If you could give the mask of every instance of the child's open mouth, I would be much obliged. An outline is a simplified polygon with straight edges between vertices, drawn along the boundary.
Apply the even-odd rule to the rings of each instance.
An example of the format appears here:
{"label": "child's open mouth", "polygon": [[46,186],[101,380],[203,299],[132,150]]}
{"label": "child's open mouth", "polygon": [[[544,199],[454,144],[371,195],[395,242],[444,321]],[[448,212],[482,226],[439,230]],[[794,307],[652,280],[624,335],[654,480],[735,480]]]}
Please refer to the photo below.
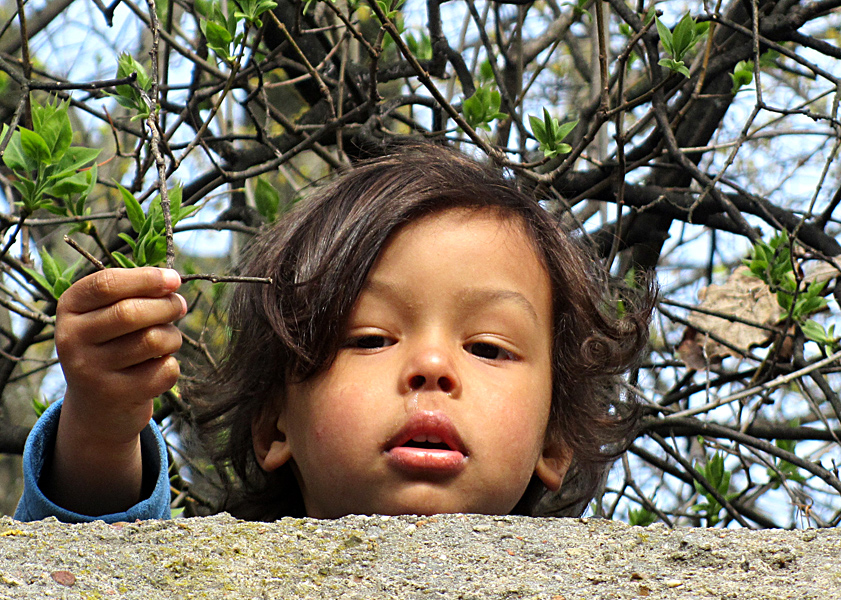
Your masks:
{"label": "child's open mouth", "polygon": [[401,430],[387,442],[385,450],[391,464],[398,469],[411,472],[444,475],[456,474],[463,469],[467,456],[467,451],[450,419],[441,412],[424,411],[415,413]]}

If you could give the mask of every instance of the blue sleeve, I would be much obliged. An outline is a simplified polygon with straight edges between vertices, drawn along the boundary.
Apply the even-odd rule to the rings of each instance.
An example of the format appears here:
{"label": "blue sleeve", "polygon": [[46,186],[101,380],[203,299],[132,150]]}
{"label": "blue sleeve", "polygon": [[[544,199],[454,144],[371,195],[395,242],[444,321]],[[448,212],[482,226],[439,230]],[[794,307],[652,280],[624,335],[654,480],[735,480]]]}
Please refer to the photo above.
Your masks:
{"label": "blue sleeve", "polygon": [[153,420],[141,433],[141,444],[143,460],[144,477],[155,478],[155,486],[150,496],[123,512],[92,517],[72,512],[57,505],[45,496],[39,487],[39,479],[45,459],[50,455],[55,441],[61,408],[61,400],[50,406],[41,417],[31,431],[26,443],[23,456],[24,490],[15,513],[15,519],[22,521],[40,520],[52,515],[62,522],[75,523],[97,521],[114,522],[170,518],[169,502],[170,498],[167,451],[161,432]]}

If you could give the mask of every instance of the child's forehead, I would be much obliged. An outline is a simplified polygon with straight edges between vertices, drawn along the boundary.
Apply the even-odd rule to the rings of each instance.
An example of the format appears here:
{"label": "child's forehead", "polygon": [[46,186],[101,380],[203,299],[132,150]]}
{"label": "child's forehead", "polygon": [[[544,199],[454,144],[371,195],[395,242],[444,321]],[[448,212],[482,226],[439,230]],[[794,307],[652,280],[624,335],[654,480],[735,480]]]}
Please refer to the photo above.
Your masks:
{"label": "child's forehead", "polygon": [[420,239],[441,252],[446,252],[448,248],[437,243],[443,235],[458,235],[473,243],[484,244],[487,248],[490,244],[507,246],[512,249],[517,246],[546,269],[546,260],[539,244],[523,216],[511,210],[495,206],[455,206],[419,215],[394,230],[385,241],[378,254],[378,259],[399,241],[410,238],[416,241]]}
{"label": "child's forehead", "polygon": [[390,270],[417,269],[419,273],[434,265],[432,279],[444,279],[451,277],[479,278],[484,280],[502,278],[506,269],[527,272],[540,279],[547,274],[545,262],[520,215],[485,208],[457,207],[426,214],[403,225],[391,234],[383,246],[368,276],[369,280],[387,266]]}
{"label": "child's forehead", "polygon": [[468,232],[473,231],[476,235],[477,224],[484,225],[482,234],[494,233],[499,241],[513,243],[524,242],[535,245],[530,231],[523,216],[509,209],[496,206],[470,206],[455,205],[416,215],[395,229],[388,238],[383,249],[398,236],[413,235],[434,237],[442,232],[451,232],[455,231]]}

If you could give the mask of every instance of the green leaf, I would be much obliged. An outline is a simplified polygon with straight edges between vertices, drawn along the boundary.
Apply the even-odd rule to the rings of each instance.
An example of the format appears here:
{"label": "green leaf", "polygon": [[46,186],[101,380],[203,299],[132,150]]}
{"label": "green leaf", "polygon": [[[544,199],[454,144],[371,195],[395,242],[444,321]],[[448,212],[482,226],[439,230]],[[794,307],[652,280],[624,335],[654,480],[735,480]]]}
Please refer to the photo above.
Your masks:
{"label": "green leaf", "polygon": [[238,44],[241,39],[236,33],[239,20],[233,13],[233,11],[229,14],[227,18],[224,17],[220,5],[217,15],[221,16],[216,22],[225,26],[232,39],[235,44]]}
{"label": "green leaf", "polygon": [[262,24],[259,18],[265,11],[275,8],[278,4],[270,0],[260,0],[255,2],[254,0],[239,0],[236,4],[242,9],[234,12],[233,15],[236,19],[243,18],[250,24],[252,24],[261,28]]}
{"label": "green leaf", "polygon": [[78,201],[78,207],[75,212],[78,216],[84,214],[83,212],[86,199],[91,193],[98,182],[98,169],[97,165],[93,165],[92,167],[84,172],[88,183],[88,187],[81,195]]}
{"label": "green leaf", "polygon": [[[432,47],[430,38],[425,32],[421,32],[418,39],[411,33],[406,34],[405,39],[407,45],[413,55],[420,61],[432,59]],[[490,77],[487,76],[486,65],[489,70],[491,65],[488,61],[484,61],[480,67],[479,78],[480,82],[485,83],[493,78],[492,70]]]}
{"label": "green leaf", "polygon": [[768,69],[776,66],[776,61],[780,56],[779,52],[773,50],[769,50],[760,55],[760,68],[764,69]]}
{"label": "green leaf", "polygon": [[813,282],[798,294],[799,281],[794,272],[794,267],[792,263],[791,242],[787,231],[782,230],[767,243],[760,240],[752,248],[751,259],[744,261],[749,267],[752,274],[766,283],[776,295],[777,303],[798,322],[802,323],[807,316],[826,307],[826,300],[820,296],[826,284]]}
{"label": "green leaf", "polygon": [[53,295],[57,300],[71,285],[71,281],[61,276],[56,282],[53,289]]}
{"label": "green leaf", "polygon": [[69,213],[66,207],[55,205],[49,204],[42,207],[53,214],[60,216],[68,216]]}
{"label": "green leaf", "polygon": [[134,253],[137,245],[137,241],[127,234],[122,232],[118,233],[118,237],[122,239],[127,243]]}
{"label": "green leaf", "polygon": [[[724,496],[728,493],[730,484],[731,473],[724,468],[724,460],[720,453],[716,452],[701,469],[696,465],[696,471],[704,477],[707,481],[720,495]],[[697,481],[695,481],[695,487],[697,492],[707,498],[708,502],[712,505],[717,503],[714,497]]]}
{"label": "green leaf", "polygon": [[32,109],[33,130],[40,135],[49,150],[50,162],[58,162],[64,155],[70,145],[72,137],[72,129],[67,111],[70,101],[58,102],[54,105],[49,102],[43,106],[33,102]]}
{"label": "green leaf", "polygon": [[51,151],[42,137],[34,131],[21,127],[20,129],[21,143],[24,153],[38,163],[48,163],[51,157]]}
{"label": "green leaf", "polygon": [[544,129],[546,133],[546,138],[548,143],[553,143],[556,139],[556,133],[559,126],[559,122],[549,114],[548,110],[544,106],[543,111],[543,119]]}
{"label": "green leaf", "polygon": [[137,240],[136,240],[126,233],[119,232],[116,236],[125,242],[131,250],[131,253],[134,254],[137,249]]}
{"label": "green leaf", "polygon": [[48,282],[44,276],[40,273],[33,269],[28,267],[23,267],[25,272],[35,281],[52,294],[52,284]]}
{"label": "green leaf", "polygon": [[[164,221],[163,212],[161,206],[161,200],[160,196],[157,196],[150,202],[147,221],[151,223],[149,230],[159,233],[164,232]],[[146,231],[142,231],[141,237],[145,236]]]}
{"label": "green leaf", "polygon": [[15,204],[22,205],[30,213],[40,208],[43,203],[43,195],[38,190],[35,182],[19,175],[19,180],[13,182],[13,186],[21,193],[22,202]]}
{"label": "green leaf", "polygon": [[172,224],[173,226],[183,218],[181,209],[182,193],[183,189],[181,185],[177,185],[167,191],[170,204],[170,212]]}
{"label": "green leaf", "polygon": [[120,266],[124,268],[133,268],[139,266],[123,254],[117,251],[113,251],[111,254]]}
{"label": "green leaf", "polygon": [[782,291],[777,292],[776,296],[778,304],[786,313],[791,312],[793,303],[793,297],[789,294]]}
{"label": "green leaf", "polygon": [[155,5],[158,20],[160,23],[164,23],[168,22],[169,14],[171,7],[172,2],[163,0],[159,0]]}
{"label": "green leaf", "polygon": [[[778,489],[784,480],[794,481],[800,483],[804,483],[806,479],[800,472],[798,467],[791,463],[782,459],[774,459],[776,470],[769,467],[766,470],[769,478],[769,482],[774,489]],[[776,440],[775,445],[781,449],[791,453],[795,453],[797,442],[796,440]],[[797,420],[789,426],[794,427],[799,427],[799,423]]]}
{"label": "green leaf", "polygon": [[39,252],[42,262],[42,268],[45,277],[51,287],[55,284],[56,280],[60,277],[62,269],[58,263],[50,254],[46,248],[42,247]]}
{"label": "green leaf", "polygon": [[731,93],[736,94],[742,86],[751,84],[753,80],[753,75],[754,65],[753,61],[747,60],[749,61],[741,61],[737,63],[732,74],[730,75],[733,82]]}
{"label": "green leaf", "polygon": [[672,34],[672,46],[674,53],[675,60],[682,60],[684,55],[691,46],[694,32],[694,21],[687,12],[676,26]]}
{"label": "green leaf", "polygon": [[90,148],[75,146],[69,148],[64,156],[58,164],[59,171],[54,177],[59,177],[66,173],[71,173],[81,168],[86,166],[95,160],[101,152],[101,149]]}
{"label": "green leaf", "polygon": [[[118,58],[118,65],[117,78],[123,78],[127,77],[133,73],[137,74],[136,85],[145,91],[150,90],[152,81],[142,64],[135,60],[134,57],[127,53],[121,53]],[[118,94],[128,97],[140,97],[137,91],[129,85],[116,86]]]}
{"label": "green leaf", "polygon": [[690,77],[690,72],[685,66],[684,61],[677,61],[670,58],[663,58],[658,61],[658,64],[667,68],[674,72],[680,73],[681,74],[688,78]]}
{"label": "green leaf", "polygon": [[142,102],[139,98],[136,100],[132,100],[122,96],[113,96],[117,103],[124,108],[131,110],[137,111],[143,108]]}
{"label": "green leaf", "polygon": [[258,211],[268,223],[272,223],[277,219],[280,202],[280,195],[274,187],[262,178],[258,178],[254,194],[256,207]]}
{"label": "green leaf", "polygon": [[214,0],[211,4],[211,8],[210,15],[208,18],[209,21],[213,21],[227,29],[228,23],[227,17],[225,15],[222,11],[221,7],[218,1]]}
{"label": "green leaf", "polygon": [[709,28],[709,23],[697,23],[687,12],[671,32],[660,20],[656,18],[656,25],[661,41],[666,52],[674,62],[674,71],[682,73],[686,68],[681,69],[685,55],[697,44],[698,40],[706,34]]}
{"label": "green leaf", "polygon": [[[148,91],[151,86],[151,79],[146,72],[144,67],[128,53],[121,53],[118,58],[117,78],[125,78],[136,72],[136,85],[141,89]],[[148,108],[143,100],[139,91],[132,86],[127,84],[116,86],[117,100],[120,105],[131,110],[136,110],[142,113],[148,113]]]}
{"label": "green leaf", "polygon": [[46,189],[45,192],[53,196],[62,197],[84,192],[88,189],[89,185],[87,174],[83,172],[79,172],[60,180],[52,186]]}
{"label": "green leaf", "polygon": [[650,511],[645,508],[635,509],[629,510],[629,525],[633,526],[646,527],[654,523],[657,519],[656,513]]}
{"label": "green leaf", "polygon": [[805,337],[810,340],[822,345],[827,344],[829,340],[828,334],[822,325],[811,319],[803,323],[801,327]]}
{"label": "green leaf", "polygon": [[484,125],[483,118],[486,108],[483,104],[484,99],[478,88],[471,97],[463,101],[462,110],[465,120],[471,128],[476,128]]}
{"label": "green leaf", "polygon": [[256,11],[258,15],[259,15],[268,10],[272,10],[278,6],[278,4],[272,0],[260,0],[257,4]]}
{"label": "green leaf", "polygon": [[557,119],[551,116],[547,109],[543,107],[543,120],[533,116],[529,116],[529,119],[535,139],[539,142],[539,150],[543,151],[545,157],[549,158],[568,153],[573,149],[570,145],[561,142],[576,126],[578,121],[572,121],[561,125]]}
{"label": "green leaf", "polygon": [[823,281],[821,282],[811,282],[808,286],[806,293],[806,297],[813,298],[818,297],[827,285],[827,281]]}
{"label": "green leaf", "polygon": [[566,138],[569,133],[577,126],[578,120],[573,121],[561,125],[557,132],[556,136],[558,140],[562,140]]}
{"label": "green leaf", "polygon": [[794,318],[799,321],[807,316],[823,309],[827,305],[827,301],[823,298],[805,297],[798,297],[795,305],[794,314]]}
{"label": "green leaf", "polygon": [[674,50],[672,42],[672,32],[661,22],[659,18],[655,16],[655,24],[662,44],[665,50],[669,55],[674,56]]}
{"label": "green leaf", "polygon": [[150,237],[144,241],[143,246],[142,246],[146,265],[155,266],[164,261],[166,257],[166,238],[162,235],[158,234]]}
{"label": "green leaf", "polygon": [[[33,159],[24,153],[21,140],[21,136],[19,131],[14,131],[9,142],[4,151],[3,160],[7,167],[19,173],[23,172],[28,173],[37,169],[37,162]],[[3,123],[1,140],[5,139],[9,126]]]}
{"label": "green leaf", "polygon": [[87,193],[81,193],[76,202],[71,205],[72,207],[71,209],[74,215],[81,216],[85,214],[85,205]]}
{"label": "green leaf", "polygon": [[[479,80],[484,84],[492,83],[495,77],[492,63],[488,60],[483,60],[480,66],[479,75]],[[429,58],[431,58],[431,41],[429,41]],[[424,35],[428,41],[428,37],[424,34]]]}
{"label": "green leaf", "polygon": [[140,266],[146,266],[148,263],[146,258],[145,249],[145,237],[140,237],[136,242],[133,248],[132,255],[133,260]]}
{"label": "green leaf", "polygon": [[573,10],[573,14],[578,15],[585,16],[591,19],[593,18],[589,11],[585,10],[584,7],[587,3],[587,0],[578,0],[575,3],[571,2],[563,2],[560,6],[570,6]]}
{"label": "green leaf", "polygon": [[155,218],[152,209],[155,207],[150,207],[150,214],[146,217],[140,230],[138,233],[138,239],[145,237],[148,233],[154,229],[154,224]]}
{"label": "green leaf", "polygon": [[[201,207],[193,205],[194,206],[190,206],[181,208],[177,218],[177,223],[188,217],[199,210]],[[175,216],[172,217],[175,219]]]}
{"label": "green leaf", "polygon": [[49,403],[42,403],[37,397],[33,397],[32,401],[32,405],[34,410],[37,417],[40,418],[49,406]]}
{"label": "green leaf", "polygon": [[496,90],[492,90],[489,86],[479,86],[470,98],[465,99],[462,105],[462,111],[466,121],[474,129],[480,128],[490,131],[489,123],[494,120],[507,118],[507,115],[499,112],[501,101],[500,93]]}
{"label": "green leaf", "polygon": [[225,60],[230,59],[230,46],[233,36],[226,27],[223,27],[213,21],[202,21],[202,28],[208,43],[208,46],[218,54]]}
{"label": "green leaf", "polygon": [[202,16],[206,19],[210,18],[213,2],[209,0],[194,0],[194,6],[198,14]]}
{"label": "green leaf", "polygon": [[70,147],[72,139],[72,129],[70,119],[67,113],[69,105],[69,100],[61,103],[49,121],[45,124],[45,128],[49,129],[51,134],[55,132],[55,141],[51,144],[51,140],[47,136],[45,132],[41,132],[43,136],[52,150],[52,158],[53,162],[57,162],[61,160]]}
{"label": "green leaf", "polygon": [[529,120],[532,130],[532,132],[538,142],[543,143],[546,141],[546,131],[542,120],[534,116],[529,115]]}
{"label": "green leaf", "polygon": [[142,208],[131,192],[130,192],[118,183],[117,184],[118,188],[122,196],[129,220],[134,231],[140,233],[146,218]]}

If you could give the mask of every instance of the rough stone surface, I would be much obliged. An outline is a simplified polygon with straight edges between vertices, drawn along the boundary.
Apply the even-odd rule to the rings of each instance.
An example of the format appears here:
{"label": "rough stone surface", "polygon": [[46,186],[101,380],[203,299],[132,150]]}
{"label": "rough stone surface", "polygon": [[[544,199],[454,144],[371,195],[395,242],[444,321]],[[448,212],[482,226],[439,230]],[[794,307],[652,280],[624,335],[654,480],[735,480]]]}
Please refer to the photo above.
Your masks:
{"label": "rough stone surface", "polygon": [[596,519],[545,519],[459,515],[431,517],[348,517],[333,521],[287,519],[273,523],[242,522],[222,514],[216,517],[114,524],[65,525],[53,520],[23,524],[6,517],[0,518],[0,598],[124,599],[189,598],[236,599],[334,598],[339,599],[538,599],[556,600],[624,598],[725,599],[841,599],[841,530],[762,531],[642,528]]}

